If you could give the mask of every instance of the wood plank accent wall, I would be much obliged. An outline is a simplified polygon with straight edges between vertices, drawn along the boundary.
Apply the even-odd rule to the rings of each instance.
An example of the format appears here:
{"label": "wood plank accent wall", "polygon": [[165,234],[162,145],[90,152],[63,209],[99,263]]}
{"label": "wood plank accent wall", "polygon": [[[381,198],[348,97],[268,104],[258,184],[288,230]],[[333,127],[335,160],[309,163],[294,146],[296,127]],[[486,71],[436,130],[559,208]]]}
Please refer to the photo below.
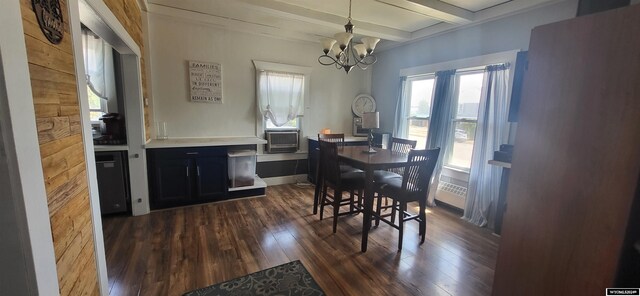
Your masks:
{"label": "wood plank accent wall", "polygon": [[[143,97],[150,99],[148,95],[148,88],[145,64],[146,60],[144,46],[141,12],[136,0],[104,0],[105,4],[112,12],[127,31],[140,48],[141,53],[140,62],[141,75],[143,91]],[[151,127],[149,109],[148,105],[144,105],[145,130],[147,140],[150,139],[150,131]]]}
{"label": "wood plank accent wall", "polygon": [[60,44],[54,45],[49,42],[39,28],[30,0],[20,0],[36,119],[45,185],[48,201],[60,291],[60,295],[98,295],[99,292],[94,249],[93,232],[83,144],[81,132],[79,100],[78,96],[68,12],[66,0],[60,0],[64,21],[64,37]]}

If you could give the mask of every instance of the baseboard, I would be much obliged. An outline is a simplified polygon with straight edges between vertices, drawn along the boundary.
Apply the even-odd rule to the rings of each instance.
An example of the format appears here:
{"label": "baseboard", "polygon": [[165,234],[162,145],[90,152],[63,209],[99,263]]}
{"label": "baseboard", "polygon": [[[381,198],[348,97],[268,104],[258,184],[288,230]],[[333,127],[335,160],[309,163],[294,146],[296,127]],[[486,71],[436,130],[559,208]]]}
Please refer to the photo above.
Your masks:
{"label": "baseboard", "polygon": [[286,184],[291,184],[299,182],[306,182],[307,176],[307,174],[297,174],[299,175],[281,176],[277,177],[263,178],[264,182],[269,186],[279,185]]}

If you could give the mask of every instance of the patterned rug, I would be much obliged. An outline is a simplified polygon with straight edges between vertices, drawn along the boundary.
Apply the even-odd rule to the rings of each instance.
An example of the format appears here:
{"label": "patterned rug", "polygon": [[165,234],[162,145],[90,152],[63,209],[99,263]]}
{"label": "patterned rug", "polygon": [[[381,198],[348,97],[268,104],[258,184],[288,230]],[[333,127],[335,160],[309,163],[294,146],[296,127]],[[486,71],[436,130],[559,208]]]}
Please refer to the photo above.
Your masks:
{"label": "patterned rug", "polygon": [[292,296],[296,295],[313,296],[325,295],[323,291],[318,285],[300,261],[296,260],[288,263],[263,270],[241,277],[200,289],[186,293],[184,296],[218,296],[227,295],[231,296],[268,295],[287,295]]}

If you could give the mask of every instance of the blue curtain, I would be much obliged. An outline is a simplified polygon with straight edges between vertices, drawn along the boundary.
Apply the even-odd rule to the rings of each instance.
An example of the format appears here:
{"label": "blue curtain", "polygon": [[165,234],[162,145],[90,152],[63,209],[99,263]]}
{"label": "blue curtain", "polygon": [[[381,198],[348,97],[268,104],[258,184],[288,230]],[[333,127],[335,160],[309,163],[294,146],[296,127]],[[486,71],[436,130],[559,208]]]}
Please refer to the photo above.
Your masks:
{"label": "blue curtain", "polygon": [[486,226],[491,207],[497,202],[498,198],[501,176],[501,168],[487,163],[492,159],[494,150],[499,150],[500,145],[505,143],[508,139],[508,88],[509,64],[505,65],[494,65],[486,67],[484,78],[483,93],[480,101],[478,118],[475,136],[468,188],[463,219],[478,226]]}
{"label": "blue curtain", "polygon": [[407,103],[404,99],[405,86],[407,77],[401,77],[399,87],[396,107],[394,125],[393,136],[400,138],[406,138],[407,136],[408,125],[407,124],[407,119],[409,115],[409,111],[407,107]]}
{"label": "blue curtain", "polygon": [[452,135],[452,120],[455,113],[455,106],[457,105],[455,93],[456,91],[456,70],[440,71],[435,74],[436,78],[435,83],[433,99],[433,103],[426,145],[428,150],[439,147],[442,149],[435,168],[429,190],[428,204],[433,205],[440,175],[442,169],[443,159],[446,152],[450,148],[448,144]]}

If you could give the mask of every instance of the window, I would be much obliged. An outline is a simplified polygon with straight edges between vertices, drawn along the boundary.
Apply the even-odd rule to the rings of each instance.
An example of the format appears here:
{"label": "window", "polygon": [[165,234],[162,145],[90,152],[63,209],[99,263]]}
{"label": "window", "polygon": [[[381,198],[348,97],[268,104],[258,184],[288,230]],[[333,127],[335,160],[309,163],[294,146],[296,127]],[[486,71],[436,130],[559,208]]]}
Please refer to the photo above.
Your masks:
{"label": "window", "polygon": [[260,106],[260,110],[264,117],[265,129],[299,129],[300,118],[304,105],[304,91],[305,77],[303,74],[279,72],[275,71],[261,71],[258,75],[259,86],[258,95]]}
{"label": "window", "polygon": [[107,112],[107,106],[106,101],[102,99],[97,95],[93,92],[89,86],[87,86],[88,99],[89,103],[90,113],[90,121],[94,123],[99,122],[99,118]]}
{"label": "window", "polygon": [[433,74],[428,76],[413,77],[407,79],[405,93],[406,94],[405,101],[409,104],[408,108],[407,129],[407,133],[406,138],[417,141],[417,147],[422,148],[426,147],[426,143],[428,132],[431,110],[431,106],[434,84],[434,78]]}
{"label": "window", "polygon": [[470,169],[472,155],[480,100],[482,91],[484,72],[464,72],[456,75],[458,88],[457,95],[457,105],[455,118],[453,119],[452,130],[450,131],[453,135],[450,144],[451,149],[448,149],[444,165],[450,167],[467,171]]}
{"label": "window", "polygon": [[289,121],[283,125],[279,127],[274,124],[271,120],[270,118],[265,119],[265,129],[269,130],[278,129],[299,129],[300,127],[299,122],[300,124],[300,119],[301,118],[297,117],[294,119]]}

